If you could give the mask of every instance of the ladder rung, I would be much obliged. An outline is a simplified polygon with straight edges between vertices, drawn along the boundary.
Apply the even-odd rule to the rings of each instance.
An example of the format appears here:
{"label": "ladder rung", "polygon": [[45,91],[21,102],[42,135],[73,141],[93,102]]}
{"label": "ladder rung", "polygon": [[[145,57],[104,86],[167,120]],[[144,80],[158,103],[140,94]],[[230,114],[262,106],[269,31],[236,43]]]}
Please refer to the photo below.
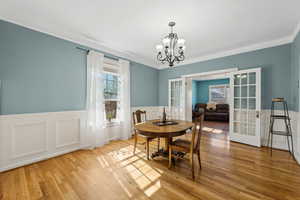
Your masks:
{"label": "ladder rung", "polygon": [[281,119],[287,119],[285,118],[289,119],[289,117],[284,115],[271,115],[272,118]]}
{"label": "ladder rung", "polygon": [[277,98],[273,98],[272,101],[273,102],[284,102],[284,98],[279,98],[281,97]]}
{"label": "ladder rung", "polygon": [[284,131],[271,131],[272,134],[277,135],[290,136],[292,135],[288,132]]}

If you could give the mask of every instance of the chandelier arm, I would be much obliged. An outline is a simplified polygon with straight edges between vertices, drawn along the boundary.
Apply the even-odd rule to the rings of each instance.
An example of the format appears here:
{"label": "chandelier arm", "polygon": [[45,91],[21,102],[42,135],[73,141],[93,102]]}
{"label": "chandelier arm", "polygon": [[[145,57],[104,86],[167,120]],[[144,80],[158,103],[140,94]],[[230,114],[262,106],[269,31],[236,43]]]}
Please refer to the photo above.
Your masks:
{"label": "chandelier arm", "polygon": [[157,59],[160,61],[163,61],[162,53],[158,53],[157,55]]}
{"label": "chandelier arm", "polygon": [[182,54],[178,56],[178,61],[183,61],[185,58],[184,54]]}

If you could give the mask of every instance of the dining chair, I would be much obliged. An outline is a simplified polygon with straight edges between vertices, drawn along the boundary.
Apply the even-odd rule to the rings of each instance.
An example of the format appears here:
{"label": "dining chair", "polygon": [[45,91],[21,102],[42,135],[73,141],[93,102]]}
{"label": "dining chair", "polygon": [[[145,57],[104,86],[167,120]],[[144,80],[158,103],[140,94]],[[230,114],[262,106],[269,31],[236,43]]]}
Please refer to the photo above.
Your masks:
{"label": "dining chair", "polygon": [[[201,170],[201,168],[200,147],[201,138],[203,122],[204,115],[202,114],[195,120],[194,125],[192,129],[192,135],[191,140],[182,139],[180,138],[170,142],[169,147],[169,168],[171,168],[172,164],[172,157],[176,157],[177,156],[172,154],[172,151],[177,151],[182,152],[189,153],[189,158],[191,166],[193,180],[195,179],[194,170],[194,154],[197,154],[199,166]],[[178,156],[177,158],[183,158],[179,156]]]}
{"label": "dining chair", "polygon": [[[146,122],[147,118],[146,111],[139,110],[135,110],[137,111],[133,112],[133,124],[136,125],[136,124]],[[147,137],[140,134],[140,136],[144,137],[146,139],[146,143],[145,147],[146,149],[147,158],[149,161],[149,144],[152,140],[156,139],[155,137]],[[134,131],[134,148],[133,152],[135,155],[136,149],[136,148],[138,140],[138,132],[135,128]],[[157,147],[159,151],[160,145],[160,138],[157,138],[158,142],[157,140]],[[145,143],[141,143],[144,144],[145,144]]]}

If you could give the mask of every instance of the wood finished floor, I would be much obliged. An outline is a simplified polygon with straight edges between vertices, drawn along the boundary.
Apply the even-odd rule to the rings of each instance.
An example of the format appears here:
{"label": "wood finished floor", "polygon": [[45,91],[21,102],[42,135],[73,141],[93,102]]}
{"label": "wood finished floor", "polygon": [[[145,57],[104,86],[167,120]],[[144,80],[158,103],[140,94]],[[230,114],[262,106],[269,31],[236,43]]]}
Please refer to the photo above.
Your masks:
{"label": "wood finished floor", "polygon": [[[144,148],[141,144],[136,155],[132,155],[133,141],[116,141],[95,150],[81,150],[61,156],[6,172],[0,174],[0,199],[18,199],[22,200],[33,199],[81,199],[85,200],[96,199],[115,200],[126,199],[154,199],[158,200],[169,199],[197,199],[210,200],[219,199],[250,200],[261,199],[270,200],[274,199],[281,200],[295,200],[300,199],[300,167],[285,151],[275,151],[271,158],[266,148],[257,148],[228,141],[228,126],[223,123],[210,122],[205,125],[201,146],[202,170],[196,167],[196,181],[192,182],[190,167],[188,161],[184,160],[177,163],[175,168],[168,170],[167,165],[167,160],[159,159],[147,161],[145,157]],[[155,150],[156,144],[152,143],[152,150]]]}

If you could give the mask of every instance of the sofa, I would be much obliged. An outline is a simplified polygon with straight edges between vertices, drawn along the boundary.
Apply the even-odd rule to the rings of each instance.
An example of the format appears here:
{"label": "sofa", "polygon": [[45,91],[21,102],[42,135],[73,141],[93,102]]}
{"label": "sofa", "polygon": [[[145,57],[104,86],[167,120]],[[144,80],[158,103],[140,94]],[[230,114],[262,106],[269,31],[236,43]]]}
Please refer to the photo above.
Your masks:
{"label": "sofa", "polygon": [[204,120],[209,121],[223,121],[228,122],[229,120],[229,104],[216,104],[216,108],[214,109],[207,109],[207,104],[203,103],[198,103],[195,106],[194,110],[193,108],[193,119],[197,118],[202,113],[204,112]]}

